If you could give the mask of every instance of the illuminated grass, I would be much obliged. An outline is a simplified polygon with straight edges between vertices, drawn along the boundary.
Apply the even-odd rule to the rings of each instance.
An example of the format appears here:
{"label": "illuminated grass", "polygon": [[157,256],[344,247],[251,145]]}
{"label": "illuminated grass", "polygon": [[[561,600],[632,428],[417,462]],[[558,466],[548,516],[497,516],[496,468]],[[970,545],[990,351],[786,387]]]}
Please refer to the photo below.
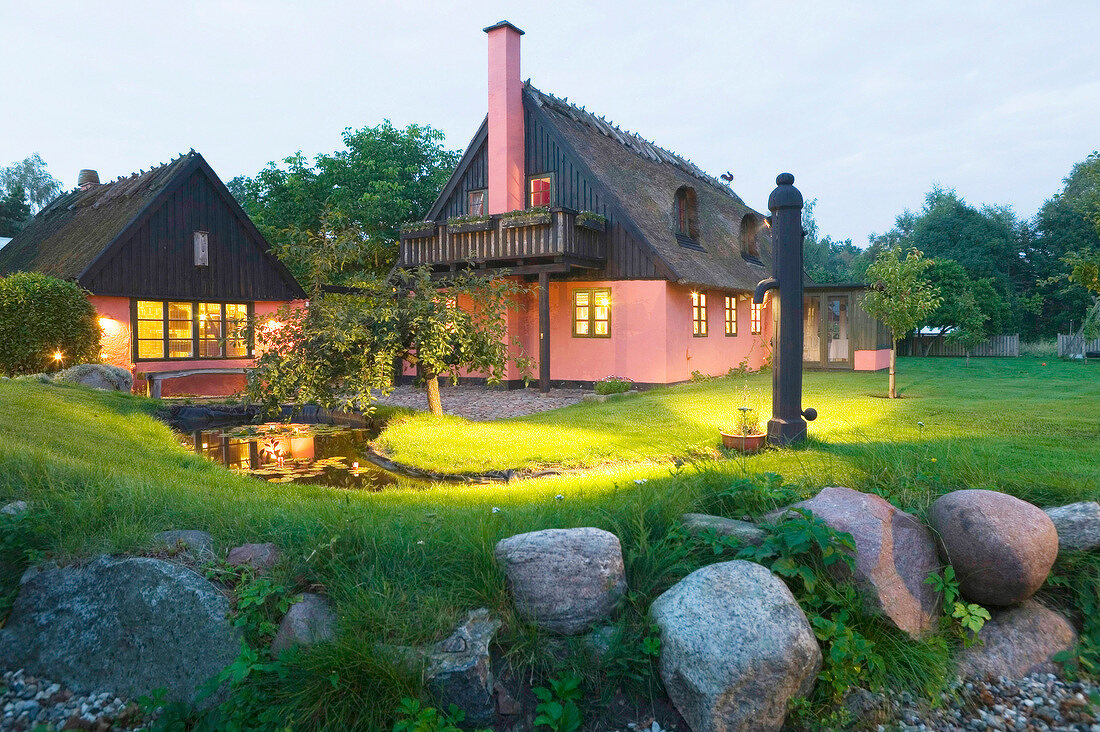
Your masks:
{"label": "illuminated grass", "polygon": [[[900,400],[884,400],[884,374],[845,372],[806,372],[803,404],[817,408],[821,416],[810,427],[811,441],[796,450],[776,450],[745,459],[721,462],[723,471],[774,472],[820,484],[835,481],[889,490],[892,484],[919,476],[957,486],[986,484],[1016,491],[1040,501],[1078,495],[1100,486],[1100,463],[1090,455],[1100,437],[1100,367],[1051,360],[1044,367],[1039,359],[973,359],[968,369],[962,359],[902,358],[899,369]],[[506,468],[613,466],[644,461],[666,463],[675,457],[694,458],[717,454],[719,428],[730,423],[743,401],[766,417],[770,414],[770,374],[755,374],[741,380],[729,378],[657,389],[636,396],[601,404],[587,403],[527,417],[475,423],[455,417],[437,420],[423,414],[394,421],[376,442],[398,461],[433,470],[456,472]]]}

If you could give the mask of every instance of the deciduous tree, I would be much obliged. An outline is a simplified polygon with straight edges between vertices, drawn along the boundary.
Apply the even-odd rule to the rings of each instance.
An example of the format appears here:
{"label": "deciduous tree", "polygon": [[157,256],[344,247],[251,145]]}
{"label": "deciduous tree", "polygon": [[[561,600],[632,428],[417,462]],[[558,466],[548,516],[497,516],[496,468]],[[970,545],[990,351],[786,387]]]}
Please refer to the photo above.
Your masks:
{"label": "deciduous tree", "polygon": [[933,261],[924,258],[919,250],[912,248],[902,258],[900,248],[893,247],[883,251],[868,268],[866,274],[869,289],[864,300],[864,307],[873,316],[878,318],[891,329],[892,335],[888,396],[896,399],[896,364],[897,342],[926,318],[942,302],[938,290],[928,281],[926,273]]}

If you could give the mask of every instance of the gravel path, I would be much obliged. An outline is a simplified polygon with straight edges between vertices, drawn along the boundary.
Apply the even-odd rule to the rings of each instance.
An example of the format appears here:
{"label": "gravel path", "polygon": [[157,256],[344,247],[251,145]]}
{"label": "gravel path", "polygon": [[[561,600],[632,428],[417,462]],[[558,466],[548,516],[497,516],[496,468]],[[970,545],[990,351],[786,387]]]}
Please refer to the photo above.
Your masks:
{"label": "gravel path", "polygon": [[944,694],[940,708],[932,708],[925,702],[919,703],[907,694],[898,694],[898,704],[892,724],[878,726],[879,730],[929,731],[944,732],[982,730],[996,730],[1012,732],[1100,732],[1096,709],[1090,701],[1090,696],[1099,693],[1095,684],[1065,681],[1051,674],[1037,674],[1021,680],[971,681],[959,684],[952,693]]}
{"label": "gravel path", "polygon": [[[483,421],[521,416],[556,409],[578,403],[593,392],[580,389],[553,389],[547,394],[542,394],[535,388],[508,390],[469,385],[447,386],[441,384],[440,390],[443,409],[445,413],[479,421]],[[379,404],[427,410],[426,395],[423,389],[410,386],[399,386],[389,395],[376,397]]]}
{"label": "gravel path", "polygon": [[51,729],[113,730],[133,728],[131,722],[140,722],[141,716],[137,708],[108,693],[77,695],[60,685],[43,678],[26,675],[23,670],[5,672],[0,683],[0,731],[23,732],[41,726]]}

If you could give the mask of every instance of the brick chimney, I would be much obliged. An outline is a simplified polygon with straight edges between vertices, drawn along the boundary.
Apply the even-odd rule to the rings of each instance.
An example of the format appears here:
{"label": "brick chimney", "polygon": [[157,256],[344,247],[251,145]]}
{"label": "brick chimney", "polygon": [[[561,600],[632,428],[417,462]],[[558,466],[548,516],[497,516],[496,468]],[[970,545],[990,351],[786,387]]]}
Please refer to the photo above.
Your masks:
{"label": "brick chimney", "polygon": [[525,208],[524,119],[520,70],[520,37],[525,32],[506,21],[501,21],[484,29],[488,36],[488,213],[495,214]]}

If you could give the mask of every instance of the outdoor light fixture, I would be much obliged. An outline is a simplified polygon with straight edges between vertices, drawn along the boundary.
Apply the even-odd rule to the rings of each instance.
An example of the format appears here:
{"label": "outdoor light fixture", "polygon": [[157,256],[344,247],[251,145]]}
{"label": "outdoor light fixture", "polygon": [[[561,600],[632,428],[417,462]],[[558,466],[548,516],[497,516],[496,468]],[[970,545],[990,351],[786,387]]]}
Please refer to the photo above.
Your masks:
{"label": "outdoor light fixture", "polygon": [[54,360],[58,362],[62,361],[64,356],[62,352],[58,350],[53,355]]}

